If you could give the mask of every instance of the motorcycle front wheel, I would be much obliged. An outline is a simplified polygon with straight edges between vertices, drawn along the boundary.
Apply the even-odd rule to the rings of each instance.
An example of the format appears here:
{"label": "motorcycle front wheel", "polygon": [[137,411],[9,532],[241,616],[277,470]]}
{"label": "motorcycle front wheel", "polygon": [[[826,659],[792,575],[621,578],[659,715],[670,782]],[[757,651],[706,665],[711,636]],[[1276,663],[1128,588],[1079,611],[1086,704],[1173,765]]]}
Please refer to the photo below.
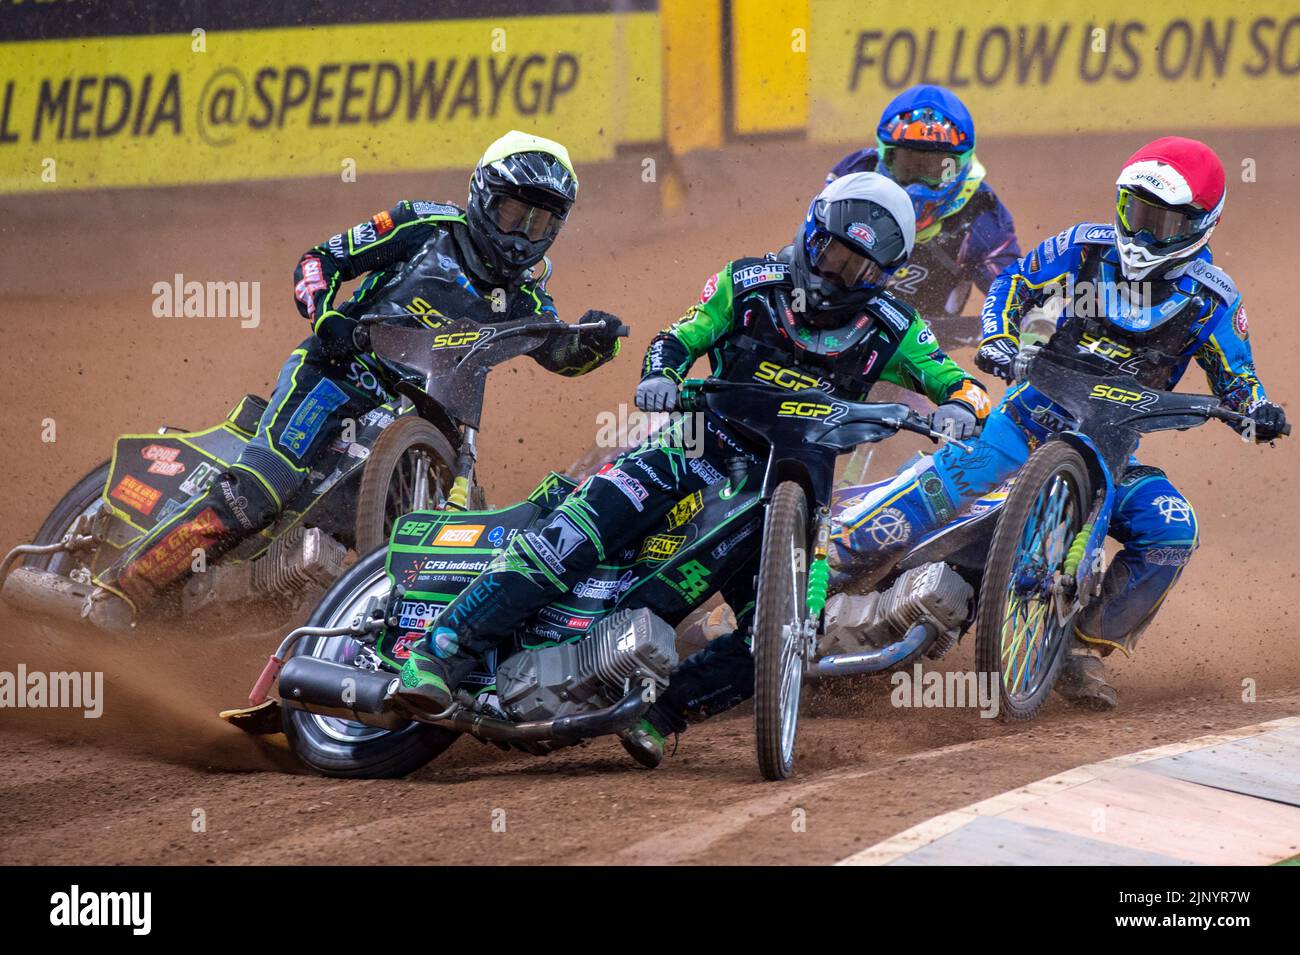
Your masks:
{"label": "motorcycle front wheel", "polygon": [[[363,469],[357,499],[355,526],[356,551],[363,554],[388,543],[394,521],[415,509],[417,495],[425,496],[424,509],[436,510],[444,507],[455,477],[456,454],[448,438],[431,423],[417,416],[409,415],[398,418],[381,433],[373,446]],[[470,495],[470,507],[476,509],[482,506],[482,493],[475,482]]]}
{"label": "motorcycle front wheel", "polygon": [[[319,715],[282,706],[282,725],[292,750],[305,765],[322,775],[346,778],[394,778],[407,775],[441,754],[453,743],[459,734],[415,721],[398,730],[387,730],[333,717]],[[360,560],[331,587],[308,620],[307,626],[340,627],[362,612],[371,597],[387,598],[389,583],[385,570],[386,549],[380,547]],[[360,647],[352,637],[310,637],[299,643],[297,653],[342,663],[352,663]]]}
{"label": "motorcycle front wheel", "polygon": [[799,703],[804,675],[803,635],[807,613],[808,507],[805,492],[795,481],[780,483],[767,507],[756,592],[753,643],[755,675],[754,713],[758,763],[764,779],[772,780],[788,779],[794,772]]}
{"label": "motorcycle front wheel", "polygon": [[1019,473],[998,518],[983,576],[976,622],[976,650],[978,670],[997,680],[999,688],[999,718],[1003,721],[1025,721],[1034,718],[1049,697],[1070,642],[1073,618],[1061,621],[1057,609],[1060,598],[1056,591],[1069,549],[1083,525],[1092,495],[1090,476],[1082,456],[1064,441],[1050,441],[1037,449]]}

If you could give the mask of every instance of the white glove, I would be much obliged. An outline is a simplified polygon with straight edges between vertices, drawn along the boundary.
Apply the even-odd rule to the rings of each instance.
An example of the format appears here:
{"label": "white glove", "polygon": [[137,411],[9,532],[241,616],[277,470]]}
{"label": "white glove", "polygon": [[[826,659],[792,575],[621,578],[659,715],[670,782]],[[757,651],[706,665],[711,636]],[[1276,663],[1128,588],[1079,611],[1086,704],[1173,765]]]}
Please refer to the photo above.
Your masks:
{"label": "white glove", "polygon": [[670,412],[676,410],[679,397],[679,389],[677,383],[666,377],[656,375],[642,380],[635,393],[634,403],[638,409],[648,412]]}
{"label": "white glove", "polygon": [[964,403],[950,402],[939,406],[931,418],[931,429],[959,441],[976,436],[979,430],[979,423],[974,413]]}

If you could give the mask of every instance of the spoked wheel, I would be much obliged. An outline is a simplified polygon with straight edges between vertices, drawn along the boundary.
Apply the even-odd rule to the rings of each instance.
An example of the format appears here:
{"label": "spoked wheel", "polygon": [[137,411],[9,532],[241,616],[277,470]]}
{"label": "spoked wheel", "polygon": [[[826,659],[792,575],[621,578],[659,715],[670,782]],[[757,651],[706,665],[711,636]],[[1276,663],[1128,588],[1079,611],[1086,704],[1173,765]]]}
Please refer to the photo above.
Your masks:
{"label": "spoked wheel", "polygon": [[999,517],[984,571],[976,628],[976,648],[979,671],[995,675],[1000,687],[1000,718],[1004,721],[1024,721],[1035,717],[1050,694],[1070,642],[1073,616],[1062,621],[1058,610],[1066,605],[1063,571],[1067,553],[1083,525],[1092,493],[1087,467],[1079,453],[1063,441],[1051,441],[1039,448],[1019,473]]}
{"label": "spoked wheel", "polygon": [[804,490],[795,482],[780,483],[768,506],[756,590],[756,604],[753,628],[753,648],[755,671],[755,726],[758,762],[764,779],[781,780],[793,775],[800,697],[804,674],[805,625],[807,616],[808,508]]}
{"label": "spoked wheel", "polygon": [[[450,746],[458,734],[414,721],[399,730],[387,730],[343,719],[282,707],[282,725],[293,751],[308,767],[324,775],[339,777],[385,778],[401,777],[423,766]],[[385,570],[386,550],[378,549],[354,565],[326,594],[308,622],[308,626],[333,627],[346,625],[363,610],[371,597],[387,598],[389,583]],[[300,644],[297,653],[346,664],[354,662],[361,646],[349,636],[308,638]]]}
{"label": "spoked wheel", "polygon": [[356,523],[356,548],[359,553],[366,553],[388,542],[394,521],[415,509],[439,509],[444,506],[454,479],[455,452],[445,435],[425,419],[412,416],[400,417],[384,430],[376,441],[363,470],[358,496]]}

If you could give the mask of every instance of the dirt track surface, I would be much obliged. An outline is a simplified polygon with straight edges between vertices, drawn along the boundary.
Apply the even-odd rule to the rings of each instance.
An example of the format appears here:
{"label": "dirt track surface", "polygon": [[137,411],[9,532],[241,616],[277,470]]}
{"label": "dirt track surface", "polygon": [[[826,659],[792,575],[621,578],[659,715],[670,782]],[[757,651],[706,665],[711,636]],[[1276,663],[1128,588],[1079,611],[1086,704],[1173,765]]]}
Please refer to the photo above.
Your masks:
{"label": "dirt track surface", "polygon": [[[1030,727],[1006,727],[966,711],[893,709],[883,681],[844,682],[816,693],[801,731],[799,778],[781,787],[757,781],[747,709],[691,730],[659,772],[642,773],[608,739],[546,760],[501,753],[467,740],[406,782],[340,782],[293,774],[290,762],[214,719],[216,710],[239,704],[273,644],[262,634],[200,639],[177,628],[121,642],[81,635],[44,636],[0,610],[0,668],[103,670],[106,713],[97,721],[67,711],[0,711],[0,862],[366,863],[466,860],[489,862],[830,862],[936,814],[1088,761],[1300,712],[1300,651],[1295,636],[1300,517],[1288,500],[1296,481],[1297,446],[1248,447],[1221,426],[1149,439],[1141,456],[1165,468],[1198,508],[1203,546],[1133,659],[1111,664],[1123,706],[1113,715],[1080,714],[1056,702]],[[9,413],[0,418],[0,543],[25,541],[65,489],[107,454],[116,433],[214,422],[246,391],[268,392],[282,358],[308,331],[290,304],[290,273],[300,251],[400,198],[459,198],[463,176],[363,176],[355,185],[321,181],[0,199]],[[578,212],[555,250],[557,300],[569,320],[589,306],[615,311],[635,329],[623,359],[579,382],[550,377],[521,360],[490,380],[480,468],[491,502],[502,503],[526,491],[547,468],[568,465],[592,440],[597,414],[630,399],[645,342],[696,298],[705,279],[728,258],[763,252],[787,242],[823,172],[843,150],[799,144],[769,143],[690,159],[688,206],[661,215],[655,185],[642,183],[640,155],[584,171]],[[1296,329],[1289,238],[1294,231],[1295,131],[1206,135],[1229,168],[1229,204],[1213,246],[1248,301],[1256,359],[1271,395],[1294,414]],[[1077,220],[1109,218],[1114,171],[1139,140],[1116,136],[1079,141],[990,141],[979,150],[1027,245]],[[151,286],[180,272],[189,280],[261,281],[262,324],[245,330],[233,319],[155,319]],[[920,446],[902,438],[876,455],[876,474]],[[969,638],[941,667],[973,668]],[[1243,185],[1235,174],[1245,157],[1256,160],[1259,181]],[[39,440],[46,417],[58,423],[55,443]],[[794,809],[806,810],[806,832],[792,832]],[[1260,702],[1242,703],[1243,681],[1252,681]],[[191,831],[195,809],[206,815],[206,833]],[[1186,387],[1204,390],[1194,368]]]}

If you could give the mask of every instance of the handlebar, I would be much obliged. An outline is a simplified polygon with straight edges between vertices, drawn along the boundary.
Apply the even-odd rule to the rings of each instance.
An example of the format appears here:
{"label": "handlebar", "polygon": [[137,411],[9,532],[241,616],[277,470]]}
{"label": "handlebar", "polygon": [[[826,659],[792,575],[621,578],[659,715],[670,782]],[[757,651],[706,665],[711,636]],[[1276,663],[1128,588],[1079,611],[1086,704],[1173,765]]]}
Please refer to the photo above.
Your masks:
{"label": "handlebar", "polygon": [[[865,402],[858,402],[836,399],[851,409],[846,419],[839,423],[865,423],[881,425],[892,429],[912,432],[929,438],[938,443],[952,443],[967,451],[971,450],[970,446],[944,433],[933,429],[931,418],[910,411],[903,417],[877,414],[870,410],[880,406]],[[754,382],[735,382],[712,378],[702,379],[686,379],[681,382],[678,404],[679,410],[689,413],[709,410],[704,395],[710,392],[742,389],[766,392],[775,395],[787,396],[796,393],[775,386]]]}
{"label": "handlebar", "polygon": [[[1222,406],[1206,409],[1206,417],[1224,421],[1235,426],[1241,426],[1253,421],[1252,416],[1246,413],[1236,412]],[[1291,433],[1291,426],[1289,422],[1280,429],[1279,434],[1288,437]]]}

